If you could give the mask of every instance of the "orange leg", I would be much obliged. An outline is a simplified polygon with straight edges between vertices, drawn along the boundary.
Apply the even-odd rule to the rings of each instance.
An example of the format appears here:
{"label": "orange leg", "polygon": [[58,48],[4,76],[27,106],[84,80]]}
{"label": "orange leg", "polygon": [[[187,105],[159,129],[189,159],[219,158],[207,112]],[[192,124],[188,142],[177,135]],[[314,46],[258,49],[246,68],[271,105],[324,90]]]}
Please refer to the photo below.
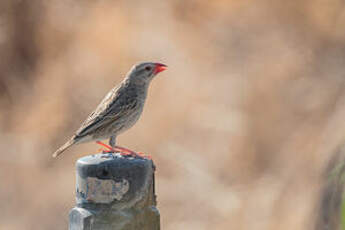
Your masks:
{"label": "orange leg", "polygon": [[139,155],[137,153],[133,151],[123,147],[117,146],[115,146],[115,148],[124,152],[131,153],[129,154],[135,155]]}
{"label": "orange leg", "polygon": [[[112,148],[112,147],[100,141],[96,141],[96,143],[106,148],[107,149],[101,149],[103,148],[99,149],[104,153],[109,153],[120,152],[120,154],[124,156],[125,155],[130,155],[132,154],[127,151],[123,151],[122,149],[114,148]],[[122,150],[120,151],[118,150]]]}
{"label": "orange leg", "polygon": [[96,143],[106,148],[107,148],[107,150],[101,149],[104,153],[120,152],[120,154],[124,156],[126,155],[130,155],[134,157],[137,156],[143,158],[149,159],[150,160],[152,159],[151,156],[147,155],[143,154],[145,153],[139,152],[137,153],[129,149],[123,147],[117,146],[114,147],[114,148],[109,145],[106,144],[100,141],[96,141]]}
{"label": "orange leg", "polygon": [[96,143],[108,149],[108,151],[115,151],[115,149],[114,149],[110,146],[100,141],[96,141]]}
{"label": "orange leg", "polygon": [[117,146],[114,147],[114,148],[109,145],[106,144],[100,141],[96,141],[96,143],[108,149],[109,150],[105,150],[101,149],[103,152],[108,153],[116,152],[120,152],[121,155],[130,155],[136,157],[134,156],[138,156],[142,157],[142,156],[133,151],[123,147]]}
{"label": "orange leg", "polygon": [[151,160],[152,160],[152,157],[149,155],[144,154],[143,152],[137,152],[137,153],[140,157],[145,158]]}
{"label": "orange leg", "polygon": [[119,146],[115,146],[115,148],[128,153],[129,154],[133,156],[138,156],[142,158],[146,158],[147,159],[152,160],[152,157],[150,155],[146,155],[142,152],[135,152],[129,149]]}
{"label": "orange leg", "polygon": [[100,141],[96,141],[96,143],[106,148],[107,148],[107,150],[101,149],[104,153],[120,152],[120,154],[124,156],[126,155],[130,155],[134,157],[137,156],[143,158],[149,159],[150,160],[152,159],[151,156],[147,155],[143,154],[145,153],[139,152],[137,153],[129,149],[123,147],[117,146],[114,147],[114,148],[109,145],[106,144]]}

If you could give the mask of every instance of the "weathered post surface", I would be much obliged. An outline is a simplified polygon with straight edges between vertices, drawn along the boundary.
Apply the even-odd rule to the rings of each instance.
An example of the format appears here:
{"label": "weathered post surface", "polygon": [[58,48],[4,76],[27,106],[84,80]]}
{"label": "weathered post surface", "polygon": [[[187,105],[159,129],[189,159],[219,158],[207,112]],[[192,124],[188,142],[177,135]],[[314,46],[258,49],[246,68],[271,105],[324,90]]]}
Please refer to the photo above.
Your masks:
{"label": "weathered post surface", "polygon": [[138,157],[122,156],[118,154],[97,154],[95,155],[87,156],[79,159],[76,164],[76,201],[77,205],[70,211],[69,218],[69,230],[160,230],[160,217],[158,209],[156,207],[156,198],[154,190],[154,166],[151,160]]}

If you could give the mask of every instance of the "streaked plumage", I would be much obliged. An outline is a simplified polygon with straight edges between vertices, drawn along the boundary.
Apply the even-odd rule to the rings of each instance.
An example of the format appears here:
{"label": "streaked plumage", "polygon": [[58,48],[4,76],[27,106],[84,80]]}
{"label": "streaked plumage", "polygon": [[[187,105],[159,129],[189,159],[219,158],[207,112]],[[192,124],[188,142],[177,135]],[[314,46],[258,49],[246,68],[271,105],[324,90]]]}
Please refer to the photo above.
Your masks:
{"label": "streaked plumage", "polygon": [[104,140],[102,139],[112,138],[110,144],[115,147],[115,140],[117,135],[125,131],[134,125],[141,116],[146,98],[149,85],[154,76],[167,68],[164,64],[147,62],[133,66],[123,81],[117,86],[112,89],[105,97],[98,106],[88,117],[70,140],[57,150],[53,155],[54,158],[59,155],[68,148],[74,144],[93,141]]}

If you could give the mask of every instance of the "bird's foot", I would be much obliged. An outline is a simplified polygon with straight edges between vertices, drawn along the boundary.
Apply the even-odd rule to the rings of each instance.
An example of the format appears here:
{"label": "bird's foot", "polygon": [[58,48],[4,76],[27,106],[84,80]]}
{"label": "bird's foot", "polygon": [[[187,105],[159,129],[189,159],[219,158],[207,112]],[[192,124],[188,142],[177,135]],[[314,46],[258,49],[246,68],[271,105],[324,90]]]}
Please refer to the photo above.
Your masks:
{"label": "bird's foot", "polygon": [[119,150],[120,152],[125,154],[128,155],[132,156],[133,157],[139,157],[143,158],[143,156],[137,153],[136,152],[126,148],[119,146],[115,146],[115,149]]}
{"label": "bird's foot", "polygon": [[116,147],[114,148],[119,150],[123,153],[128,154],[126,155],[131,155],[133,157],[138,157],[147,159],[152,160],[152,157],[141,152],[136,152],[126,148],[119,146],[114,146]]}
{"label": "bird's foot", "polygon": [[135,152],[126,148],[118,146],[112,147],[111,146],[104,143],[100,141],[96,141],[96,143],[106,148],[107,149],[102,148],[98,150],[103,152],[101,153],[120,153],[120,155],[125,156],[139,157],[144,158],[151,159],[151,157],[144,154],[140,152],[138,153]]}
{"label": "bird's foot", "polygon": [[115,149],[108,145],[100,141],[96,141],[96,143],[106,148],[102,148],[98,150],[101,151],[104,153],[111,153],[116,152]]}
{"label": "bird's foot", "polygon": [[115,148],[111,147],[111,146],[104,143],[100,141],[96,141],[96,143],[106,148],[101,148],[97,151],[101,151],[103,154],[110,153],[120,153],[122,155],[129,155],[128,153],[124,153]]}
{"label": "bird's foot", "polygon": [[147,159],[152,160],[152,157],[149,155],[147,155],[142,152],[137,152],[138,155],[143,158]]}

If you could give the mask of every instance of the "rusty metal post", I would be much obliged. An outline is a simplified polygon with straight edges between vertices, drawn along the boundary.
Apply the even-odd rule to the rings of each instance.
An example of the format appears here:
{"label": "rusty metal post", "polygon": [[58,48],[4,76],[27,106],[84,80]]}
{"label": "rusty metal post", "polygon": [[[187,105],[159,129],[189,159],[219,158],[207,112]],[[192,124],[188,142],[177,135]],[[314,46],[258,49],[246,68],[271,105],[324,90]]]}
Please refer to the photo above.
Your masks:
{"label": "rusty metal post", "polygon": [[69,218],[69,230],[160,230],[160,217],[158,209],[156,207],[156,198],[154,190],[154,166],[151,160],[126,156],[121,156],[118,154],[98,154],[80,158],[76,164],[76,201],[77,205],[70,211]]}

